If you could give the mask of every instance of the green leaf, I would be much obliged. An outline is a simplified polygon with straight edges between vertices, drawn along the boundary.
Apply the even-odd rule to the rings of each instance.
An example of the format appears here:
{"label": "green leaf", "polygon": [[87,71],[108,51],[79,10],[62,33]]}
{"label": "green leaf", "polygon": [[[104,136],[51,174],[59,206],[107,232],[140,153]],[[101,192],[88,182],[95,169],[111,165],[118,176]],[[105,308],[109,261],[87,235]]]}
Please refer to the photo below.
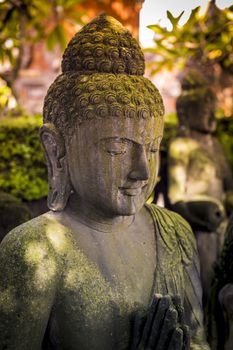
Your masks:
{"label": "green leaf", "polygon": [[62,51],[66,48],[67,44],[67,40],[65,35],[64,28],[60,24],[55,27],[55,31],[57,39],[58,42],[60,46]]}
{"label": "green leaf", "polygon": [[0,48],[0,62],[4,63],[4,57],[5,59],[4,50],[3,52],[2,48]]}
{"label": "green leaf", "polygon": [[153,31],[158,34],[163,34],[169,32],[165,29],[167,28],[160,27],[159,25],[154,24],[152,25],[148,25],[147,28],[151,29]]}
{"label": "green leaf", "polygon": [[173,14],[169,11],[167,11],[167,16],[171,23],[172,23],[173,27],[173,28],[177,27],[178,23],[184,12],[183,10],[180,15],[176,17],[172,15]]}
{"label": "green leaf", "polygon": [[82,2],[84,1],[82,0],[58,0],[57,3],[59,6],[63,6],[65,10],[66,9],[67,9],[81,3]]}
{"label": "green leaf", "polygon": [[56,39],[56,34],[54,29],[48,34],[46,42],[48,50],[52,50],[55,46],[57,42]]}
{"label": "green leaf", "polygon": [[64,50],[67,44],[66,36],[65,35],[64,28],[61,26],[63,25],[58,24],[58,25],[54,27],[47,37],[47,46],[49,50],[51,50],[56,46],[54,45],[59,44],[61,48],[61,50]]}
{"label": "green leaf", "polygon": [[191,22],[195,21],[197,19],[197,15],[200,9],[200,6],[199,6],[195,8],[194,8],[191,12],[190,16],[187,21],[188,22],[190,23]]}

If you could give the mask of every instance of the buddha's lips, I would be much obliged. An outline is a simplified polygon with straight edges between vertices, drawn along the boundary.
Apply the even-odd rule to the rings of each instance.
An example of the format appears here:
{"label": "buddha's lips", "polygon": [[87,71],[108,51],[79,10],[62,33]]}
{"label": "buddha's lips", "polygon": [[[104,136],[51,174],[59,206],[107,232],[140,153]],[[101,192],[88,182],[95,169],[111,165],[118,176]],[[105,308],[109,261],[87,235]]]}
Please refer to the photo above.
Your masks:
{"label": "buddha's lips", "polygon": [[142,190],[147,186],[145,184],[144,186],[136,187],[129,187],[127,188],[123,187],[119,188],[122,193],[129,196],[136,196],[140,194],[141,194]]}

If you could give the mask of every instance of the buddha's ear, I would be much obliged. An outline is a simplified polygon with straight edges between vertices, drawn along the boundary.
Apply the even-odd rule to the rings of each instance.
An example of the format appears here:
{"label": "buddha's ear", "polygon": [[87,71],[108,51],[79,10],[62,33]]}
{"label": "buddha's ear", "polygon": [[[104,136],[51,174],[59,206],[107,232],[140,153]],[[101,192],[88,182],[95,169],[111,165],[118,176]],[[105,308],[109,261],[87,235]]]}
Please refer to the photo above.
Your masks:
{"label": "buddha's ear", "polygon": [[48,165],[48,179],[49,185],[48,202],[48,206],[51,210],[56,211],[60,211],[64,209],[66,205],[68,199],[71,192],[71,186],[69,178],[68,166],[66,156],[65,142],[63,137],[57,128],[51,123],[47,123],[42,126],[40,130],[40,135],[43,146],[44,147]]}

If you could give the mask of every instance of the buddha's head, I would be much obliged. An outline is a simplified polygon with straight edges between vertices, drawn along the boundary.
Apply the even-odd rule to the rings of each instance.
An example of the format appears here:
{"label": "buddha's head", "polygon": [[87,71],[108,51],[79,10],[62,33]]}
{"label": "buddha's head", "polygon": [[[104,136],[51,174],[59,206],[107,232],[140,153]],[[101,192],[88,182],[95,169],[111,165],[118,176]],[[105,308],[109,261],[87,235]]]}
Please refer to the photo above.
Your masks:
{"label": "buddha's head", "polygon": [[212,91],[207,82],[197,71],[193,70],[186,75],[182,81],[182,90],[181,94],[178,98],[176,103],[177,113],[179,121],[180,126],[186,128],[192,129],[204,133],[209,133],[213,132],[216,128],[215,112],[216,106],[216,99]]}
{"label": "buddha's head", "polygon": [[143,55],[136,41],[126,29],[112,17],[101,15],[87,25],[72,39],[64,53],[62,65],[62,73],[49,88],[44,105],[44,124],[41,130],[41,138],[47,154],[49,174],[49,189],[48,204],[50,209],[57,211],[64,209],[71,193],[75,194],[77,198],[82,204],[111,216],[124,215],[132,215],[141,208],[153,190],[155,185],[158,168],[158,151],[163,132],[163,105],[161,97],[158,91],[150,81],[142,76],[144,72],[144,60]]}

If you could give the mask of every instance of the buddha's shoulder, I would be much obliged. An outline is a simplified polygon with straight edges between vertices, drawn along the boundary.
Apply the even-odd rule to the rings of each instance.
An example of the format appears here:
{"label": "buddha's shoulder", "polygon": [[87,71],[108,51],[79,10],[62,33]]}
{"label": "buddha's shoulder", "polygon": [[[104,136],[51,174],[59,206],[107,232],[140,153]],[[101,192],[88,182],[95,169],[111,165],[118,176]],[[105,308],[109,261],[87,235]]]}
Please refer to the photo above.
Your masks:
{"label": "buddha's shoulder", "polygon": [[180,158],[183,156],[187,155],[200,148],[200,146],[199,142],[189,137],[177,137],[172,140],[169,146],[169,156],[172,157],[176,158]]}
{"label": "buddha's shoulder", "polygon": [[183,258],[186,257],[187,261],[192,261],[194,249],[196,252],[196,241],[192,230],[188,222],[184,219],[178,214],[165,208],[160,207],[154,204],[146,205],[152,216],[155,223],[157,234],[157,238],[159,239],[161,238],[160,242],[166,246],[170,250],[174,250],[178,247],[182,252]]}
{"label": "buddha's shoulder", "polygon": [[150,211],[152,216],[155,218],[158,223],[171,228],[176,227],[178,226],[176,225],[182,225],[186,230],[191,231],[192,231],[190,226],[189,224],[182,216],[175,212],[170,210],[163,207],[161,207],[153,203],[145,205],[147,206],[145,207]]}
{"label": "buddha's shoulder", "polygon": [[68,229],[57,220],[55,215],[51,212],[48,212],[37,217],[29,221],[18,226],[12,230],[6,235],[1,243],[0,248],[0,252],[8,252],[17,251],[18,253],[27,251],[31,250],[36,251],[42,250],[50,253],[55,252],[54,253],[58,252],[62,245],[64,246],[68,238]]}

